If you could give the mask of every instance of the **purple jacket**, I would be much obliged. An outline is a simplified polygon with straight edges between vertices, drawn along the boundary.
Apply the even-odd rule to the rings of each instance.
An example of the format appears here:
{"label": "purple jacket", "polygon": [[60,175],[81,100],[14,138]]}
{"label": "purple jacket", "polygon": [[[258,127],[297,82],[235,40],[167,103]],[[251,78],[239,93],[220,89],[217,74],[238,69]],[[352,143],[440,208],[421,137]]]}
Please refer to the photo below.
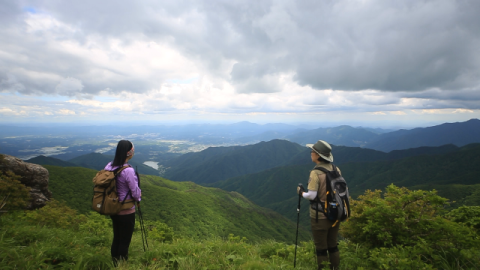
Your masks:
{"label": "purple jacket", "polygon": [[[132,199],[132,197],[137,201],[141,201],[141,191],[138,185],[138,179],[133,168],[129,167],[121,171],[117,176],[117,192],[120,200],[123,201],[126,195],[128,194],[129,190],[131,190],[131,195],[127,196],[126,200]],[[107,170],[112,171],[120,167],[117,166],[111,167],[111,162],[106,165],[104,169]],[[124,166],[129,164],[125,163]]]}

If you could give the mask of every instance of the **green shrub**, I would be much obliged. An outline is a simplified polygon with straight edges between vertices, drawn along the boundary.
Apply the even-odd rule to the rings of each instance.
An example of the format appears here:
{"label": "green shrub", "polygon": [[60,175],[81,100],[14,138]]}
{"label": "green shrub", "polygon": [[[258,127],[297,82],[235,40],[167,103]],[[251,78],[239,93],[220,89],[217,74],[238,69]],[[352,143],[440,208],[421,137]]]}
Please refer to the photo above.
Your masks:
{"label": "green shrub", "polygon": [[[145,229],[147,232],[147,236],[148,240],[152,240],[162,242],[172,242],[174,237],[174,233],[173,228],[170,227],[166,224],[159,221],[151,221],[147,220],[149,221],[144,221],[145,225]],[[140,232],[141,228],[140,227],[140,222],[138,221],[137,220],[135,230]]]}
{"label": "green shrub", "polygon": [[[30,194],[29,192],[30,188],[28,188],[20,182],[20,176],[17,175],[10,171],[4,172],[0,171],[0,215],[3,211],[10,210],[16,210],[25,208],[30,199]],[[0,161],[1,163],[4,156],[0,155]]]}
{"label": "green shrub", "polygon": [[79,225],[79,229],[84,232],[93,234],[94,235],[107,235],[112,233],[112,224],[111,219],[107,216],[100,215],[96,212],[92,211],[88,213],[85,216],[84,222],[83,222]]}
{"label": "green shrub", "polygon": [[480,233],[480,206],[462,206],[449,212],[446,217],[451,220],[458,223],[461,223],[476,230],[477,233]]}
{"label": "green shrub", "polygon": [[45,206],[39,209],[34,210],[25,212],[24,220],[36,225],[52,227],[57,228],[69,228],[73,229],[78,230],[81,224],[85,222],[88,219],[83,215],[78,215],[76,211],[70,208],[63,203],[57,201],[52,198]]}
{"label": "green shrub", "polygon": [[476,250],[480,247],[478,235],[470,228],[442,217],[447,199],[438,196],[435,191],[410,190],[389,185],[383,197],[380,191],[366,191],[365,195],[359,196],[359,200],[352,200],[352,216],[349,221],[342,224],[341,229],[342,235],[352,243],[358,244],[369,250],[367,257],[377,269],[385,269],[395,267],[410,269],[411,263],[420,269],[429,269],[427,265],[435,266],[452,263],[458,260],[465,264],[469,263],[468,253],[463,254],[460,250]]}

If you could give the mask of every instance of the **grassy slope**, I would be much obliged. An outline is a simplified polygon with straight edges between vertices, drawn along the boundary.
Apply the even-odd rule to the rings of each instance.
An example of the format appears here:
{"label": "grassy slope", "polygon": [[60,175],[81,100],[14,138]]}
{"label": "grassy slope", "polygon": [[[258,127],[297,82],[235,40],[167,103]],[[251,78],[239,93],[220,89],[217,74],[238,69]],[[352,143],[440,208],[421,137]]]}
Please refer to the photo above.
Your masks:
{"label": "grassy slope", "polygon": [[[146,253],[143,249],[141,233],[137,221],[136,227],[129,250],[129,262],[120,264],[117,268],[113,267],[110,255],[110,247],[113,234],[108,220],[106,227],[99,228],[93,224],[80,230],[72,228],[59,228],[29,224],[27,219],[20,220],[10,216],[3,216],[0,220],[0,269],[118,269],[122,270],[133,269],[195,270],[200,269],[241,269],[245,270],[254,269],[293,269],[295,246],[273,241],[246,242],[237,237],[211,237],[207,239],[199,240],[186,237],[180,238],[176,236],[173,241],[165,242],[158,241],[150,235],[148,242],[149,247]],[[299,242],[296,259],[297,269],[313,269],[315,265],[313,242]],[[348,260],[344,260],[344,264],[348,264]],[[342,243],[341,249],[345,250]]]}
{"label": "grassy slope", "polygon": [[[296,224],[269,209],[259,207],[251,202],[241,195],[235,192],[228,192],[215,188],[202,187],[191,182],[176,182],[154,176],[141,176],[143,198],[142,207],[145,219],[154,220],[159,220],[174,228],[177,233],[191,237],[204,237],[212,235],[227,236],[231,233],[252,239],[275,239],[279,241],[290,242],[294,241]],[[86,213],[90,211],[91,204],[92,186],[91,180],[97,171],[89,169],[76,167],[67,168],[52,166],[44,166],[50,171],[50,181],[49,186],[55,199],[66,201],[68,205],[82,213]],[[310,238],[309,233],[301,228],[299,238],[305,240]]]}

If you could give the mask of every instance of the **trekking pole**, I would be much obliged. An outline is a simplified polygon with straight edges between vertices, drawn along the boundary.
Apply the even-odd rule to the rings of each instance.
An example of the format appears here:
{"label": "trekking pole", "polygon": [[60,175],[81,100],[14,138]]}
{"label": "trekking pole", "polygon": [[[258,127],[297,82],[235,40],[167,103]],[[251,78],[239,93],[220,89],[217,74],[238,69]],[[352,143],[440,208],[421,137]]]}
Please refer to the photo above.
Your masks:
{"label": "trekking pole", "polygon": [[147,234],[147,233],[145,229],[144,221],[143,219],[143,215],[140,209],[140,204],[141,203],[137,202],[137,210],[139,217],[140,226],[142,238],[142,242],[144,250],[145,252],[148,247]]}
{"label": "trekking pole", "polygon": [[[148,248],[147,234],[144,223],[143,215],[140,208],[140,202],[137,202],[137,210],[139,218],[141,232],[142,238],[142,242],[144,250],[145,252],[147,247]],[[136,175],[138,180],[138,184],[139,188],[141,187],[140,178],[139,173],[138,175],[137,165],[135,169],[135,173]]]}
{"label": "trekking pole", "polygon": [[[297,223],[296,236],[295,247],[294,264],[294,268],[296,267],[296,263],[297,245],[298,238],[299,220],[300,215],[301,199],[301,192],[299,195],[297,210]],[[303,189],[303,185],[300,183],[299,184],[299,188],[300,186],[302,190]]]}

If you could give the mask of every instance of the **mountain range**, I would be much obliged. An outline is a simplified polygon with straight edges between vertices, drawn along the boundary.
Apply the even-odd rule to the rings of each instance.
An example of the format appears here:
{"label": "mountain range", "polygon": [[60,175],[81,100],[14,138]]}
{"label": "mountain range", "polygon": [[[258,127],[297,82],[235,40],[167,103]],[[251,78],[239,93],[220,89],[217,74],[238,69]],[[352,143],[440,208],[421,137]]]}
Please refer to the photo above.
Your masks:
{"label": "mountain range", "polygon": [[361,128],[356,128],[348,126],[342,126],[330,128],[321,128],[309,130],[286,136],[285,138],[291,141],[304,145],[308,143],[312,144],[321,139],[335,145],[350,146],[355,146],[387,152],[394,150],[400,150],[420,147],[425,146],[440,146],[448,144],[452,144],[458,146],[463,146],[472,143],[476,143],[480,142],[480,120],[476,119],[472,119],[468,121],[456,123],[446,123],[436,126],[406,130],[400,130],[378,134],[378,133],[371,129]]}
{"label": "mountain range", "polygon": [[[359,159],[355,161],[338,162],[340,169],[349,186],[350,194],[354,199],[365,192],[365,190],[383,189],[390,184],[413,189],[421,188],[429,190],[437,189],[440,195],[454,201],[456,205],[480,205],[480,149],[480,144],[471,144],[460,148],[452,145],[437,148],[425,147],[414,149],[393,151],[387,154],[385,159],[368,161]],[[295,194],[297,183],[303,183],[306,187],[309,174],[314,165],[310,160],[310,163],[281,166],[257,173],[244,175],[217,182],[209,185],[229,191],[237,191],[258,205],[272,209],[295,221],[296,216],[290,211],[299,197]],[[338,156],[334,148],[333,153],[336,160]],[[364,150],[355,148],[350,148],[362,152]],[[371,153],[371,150],[365,149],[366,153]],[[361,152],[356,155],[361,158]]]}
{"label": "mountain range", "polygon": [[480,142],[480,120],[476,119],[472,119],[468,121],[456,123],[446,123],[435,126],[423,128],[417,128],[409,130],[400,130],[379,135],[375,140],[366,144],[365,147],[382,151],[387,152],[394,150],[406,149],[427,146],[439,146],[447,144],[453,144],[457,146],[463,146],[472,143],[476,143]]}
{"label": "mountain range", "polygon": [[211,147],[200,152],[189,153],[176,158],[166,163],[167,169],[164,176],[169,179],[177,181],[190,181],[201,184],[204,183],[212,183],[248,173],[252,173],[275,167],[281,164],[285,164],[294,156],[302,151],[305,147],[283,140],[274,140],[267,142],[261,142],[253,145],[226,147]]}
{"label": "mountain range", "polygon": [[[211,147],[199,152],[193,152],[163,160],[162,165],[167,168],[164,177],[181,183],[188,181],[210,187],[214,187],[240,194],[259,206],[271,209],[294,221],[296,217],[295,207],[298,199],[295,190],[298,183],[306,184],[309,172],[313,167],[308,148],[303,144],[312,143],[319,139],[324,139],[332,144],[334,161],[340,168],[349,185],[351,196],[355,198],[369,189],[382,189],[391,183],[413,189],[437,189],[440,195],[454,201],[451,207],[461,205],[480,205],[480,158],[480,121],[475,119],[460,123],[448,123],[432,127],[385,132],[345,126],[312,130],[303,130],[289,137],[292,141],[279,139],[243,146]],[[35,159],[34,162],[62,166],[72,164],[97,170],[101,169],[114,157],[96,153],[92,153],[69,160],[66,164],[46,157]],[[158,171],[142,164],[136,164],[133,158],[131,164],[138,167],[142,174],[158,175]],[[303,207],[301,213],[306,215],[309,207]],[[202,190],[202,187],[195,186],[195,190]],[[163,186],[157,182],[153,186]],[[249,126],[248,122],[242,125]],[[366,146],[359,147],[360,143]],[[340,145],[349,144],[354,146]]]}

